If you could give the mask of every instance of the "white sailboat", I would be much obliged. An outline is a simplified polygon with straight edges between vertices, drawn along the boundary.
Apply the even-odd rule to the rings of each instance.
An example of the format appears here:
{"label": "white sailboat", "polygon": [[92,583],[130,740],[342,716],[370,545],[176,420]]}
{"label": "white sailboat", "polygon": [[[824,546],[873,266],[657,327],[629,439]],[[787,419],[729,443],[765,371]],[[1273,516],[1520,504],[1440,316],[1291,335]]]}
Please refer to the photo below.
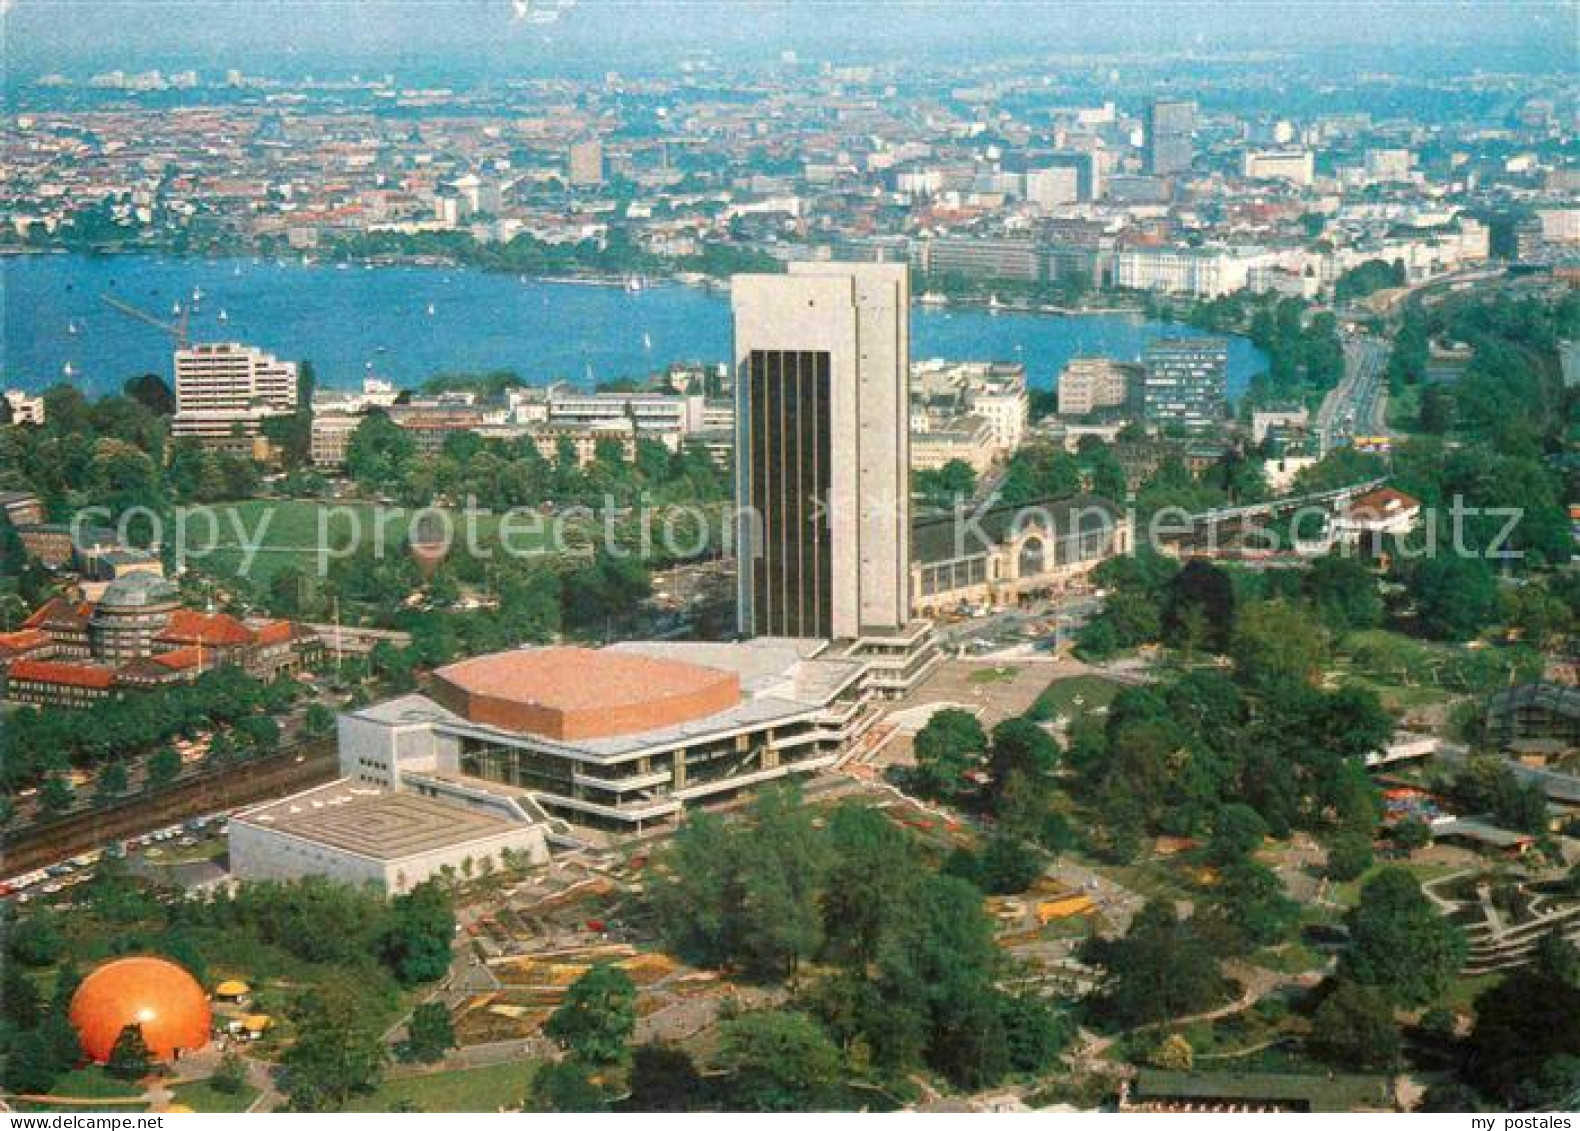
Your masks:
{"label": "white sailboat", "polygon": [[430,301],[425,309],[428,316],[434,316],[436,312],[434,304]]}
{"label": "white sailboat", "polygon": [[67,361],[63,367],[63,376],[68,379],[75,377],[77,371],[71,362]]}
{"label": "white sailboat", "polygon": [[218,321],[222,323],[228,322],[228,315],[225,309],[222,307],[218,313]]}
{"label": "white sailboat", "polygon": [[650,334],[644,331],[643,337],[644,351],[651,352],[653,348],[653,344]]}

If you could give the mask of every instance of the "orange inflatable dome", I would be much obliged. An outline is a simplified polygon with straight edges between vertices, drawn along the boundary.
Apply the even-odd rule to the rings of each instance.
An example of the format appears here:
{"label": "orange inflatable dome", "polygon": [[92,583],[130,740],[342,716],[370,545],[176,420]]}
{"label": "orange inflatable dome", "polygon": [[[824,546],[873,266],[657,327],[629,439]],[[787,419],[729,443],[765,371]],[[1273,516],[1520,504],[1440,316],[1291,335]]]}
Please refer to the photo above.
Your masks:
{"label": "orange inflatable dome", "polygon": [[149,957],[129,957],[110,962],[94,970],[80,985],[71,1002],[69,1016],[89,1057],[98,1064],[107,1061],[118,1037],[126,1025],[137,1024],[154,1059],[164,1061],[174,1060],[178,1052],[191,1052],[208,1044],[211,1032],[211,1010],[201,985],[183,968],[167,960]]}

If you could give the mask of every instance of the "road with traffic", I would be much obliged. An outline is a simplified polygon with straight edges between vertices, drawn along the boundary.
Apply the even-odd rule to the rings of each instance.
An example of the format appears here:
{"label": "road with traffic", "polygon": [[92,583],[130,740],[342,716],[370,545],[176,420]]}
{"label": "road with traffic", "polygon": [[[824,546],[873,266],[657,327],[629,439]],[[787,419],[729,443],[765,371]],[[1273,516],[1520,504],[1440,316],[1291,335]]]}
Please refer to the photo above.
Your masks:
{"label": "road with traffic", "polygon": [[1355,436],[1387,436],[1385,417],[1387,393],[1386,368],[1389,352],[1385,343],[1373,338],[1356,336],[1345,338],[1343,344],[1345,363],[1344,375],[1339,384],[1327,394],[1317,414],[1316,428],[1323,454],[1351,442]]}

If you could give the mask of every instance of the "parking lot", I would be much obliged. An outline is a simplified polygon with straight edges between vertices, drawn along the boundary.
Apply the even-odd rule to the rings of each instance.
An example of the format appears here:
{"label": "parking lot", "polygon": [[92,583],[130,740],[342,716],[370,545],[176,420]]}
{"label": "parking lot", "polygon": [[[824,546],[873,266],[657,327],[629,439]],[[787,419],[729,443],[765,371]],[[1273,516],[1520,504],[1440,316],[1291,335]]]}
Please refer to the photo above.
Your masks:
{"label": "parking lot", "polygon": [[74,856],[69,860],[0,881],[0,897],[24,904],[40,897],[54,897],[92,879],[105,860],[125,860],[131,871],[190,887],[224,877],[224,869],[215,861],[223,855],[228,822],[225,814],[217,813],[174,824]]}

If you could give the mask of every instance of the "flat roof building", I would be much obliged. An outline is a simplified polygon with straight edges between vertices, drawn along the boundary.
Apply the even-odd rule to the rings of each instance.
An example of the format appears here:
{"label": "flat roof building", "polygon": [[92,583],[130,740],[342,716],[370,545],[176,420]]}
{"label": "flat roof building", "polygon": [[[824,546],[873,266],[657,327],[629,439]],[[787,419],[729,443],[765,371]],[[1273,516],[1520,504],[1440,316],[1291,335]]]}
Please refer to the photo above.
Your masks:
{"label": "flat roof building", "polygon": [[255,347],[232,342],[193,345],[174,352],[175,387],[177,410],[172,422],[172,436],[192,437],[211,445],[249,452],[265,418],[295,412],[298,399],[298,368],[295,362],[283,361]]}
{"label": "flat roof building", "polygon": [[1147,346],[1144,353],[1143,410],[1148,423],[1164,429],[1178,428],[1188,432],[1204,432],[1220,427],[1227,415],[1227,342],[1218,338],[1158,339]]}
{"label": "flat roof building", "polygon": [[238,813],[229,821],[228,833],[232,875],[245,880],[290,880],[316,874],[353,885],[370,884],[391,895],[400,894],[448,870],[463,872],[489,861],[499,867],[509,852],[536,863],[547,859],[547,825],[540,812],[504,804],[472,805],[411,792],[395,792],[343,779]]}

